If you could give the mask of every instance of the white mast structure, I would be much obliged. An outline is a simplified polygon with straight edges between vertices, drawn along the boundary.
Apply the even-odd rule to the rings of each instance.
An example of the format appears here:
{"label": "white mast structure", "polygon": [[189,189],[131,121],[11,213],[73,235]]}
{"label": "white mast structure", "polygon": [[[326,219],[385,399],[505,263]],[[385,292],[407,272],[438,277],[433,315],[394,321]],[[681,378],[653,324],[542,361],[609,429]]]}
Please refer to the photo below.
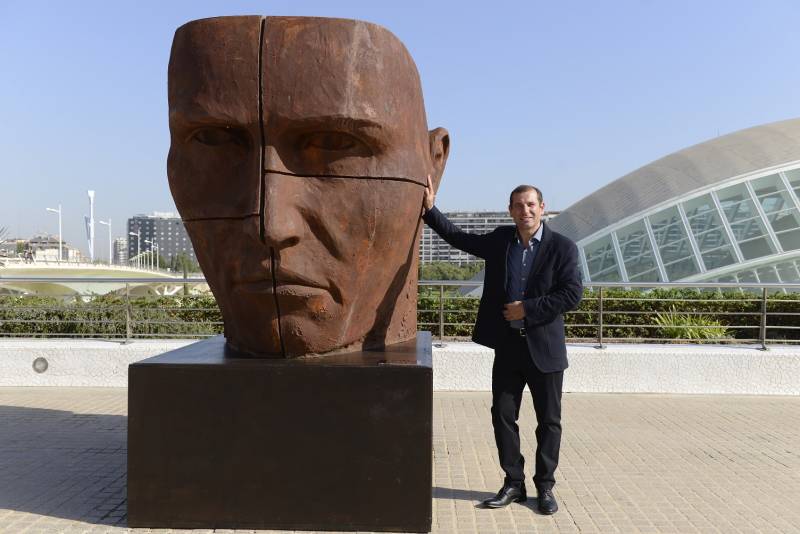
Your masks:
{"label": "white mast structure", "polygon": [[90,216],[85,217],[87,236],[89,250],[90,262],[94,263],[94,241],[95,235],[94,212],[94,206],[95,190],[89,190],[88,193],[90,209]]}

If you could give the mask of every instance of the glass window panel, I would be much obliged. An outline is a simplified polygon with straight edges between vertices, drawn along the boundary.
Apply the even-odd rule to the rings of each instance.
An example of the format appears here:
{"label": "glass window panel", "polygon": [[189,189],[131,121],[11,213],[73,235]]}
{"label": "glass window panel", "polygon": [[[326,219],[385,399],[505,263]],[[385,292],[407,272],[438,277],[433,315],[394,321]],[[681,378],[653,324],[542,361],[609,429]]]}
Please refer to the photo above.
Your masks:
{"label": "glass window panel", "polygon": [[696,216],[700,216],[709,212],[713,212],[716,213],[716,208],[710,195],[707,194],[685,202],[683,204],[684,209],[687,216],[690,220]]}
{"label": "glass window panel", "polygon": [[776,265],[777,272],[782,282],[787,283],[796,283],[800,282],[800,274],[797,270],[793,262],[787,262]]}
{"label": "glass window panel", "polygon": [[791,186],[793,187],[798,197],[800,197],[800,169],[795,169],[783,172],[789,181]]}
{"label": "glass window panel", "polygon": [[755,275],[755,272],[751,270],[741,271],[736,274],[738,279],[740,283],[757,283],[758,281]]}
{"label": "glass window panel", "polygon": [[670,281],[676,281],[681,279],[698,273],[699,269],[693,256],[685,259],[665,266],[666,274]]}
{"label": "glass window panel", "polygon": [[629,278],[646,271],[653,269],[657,269],[657,265],[651,251],[649,251],[635,258],[627,259],[625,261],[626,270]]}
{"label": "glass window panel", "polygon": [[693,253],[688,239],[684,239],[680,241],[668,243],[659,247],[659,251],[663,262],[666,264],[692,255]]}
{"label": "glass window panel", "polygon": [[715,227],[719,226],[719,221],[718,217],[715,213],[709,212],[689,219],[689,225],[693,234],[697,235]]}
{"label": "glass window panel", "polygon": [[782,248],[786,251],[791,250],[796,250],[800,249],[800,229],[796,229],[785,232],[779,233],[778,232],[777,236]]}
{"label": "glass window panel", "polygon": [[727,219],[732,223],[739,220],[748,219],[758,215],[746,187],[743,183],[720,190],[718,193],[719,200]]}
{"label": "glass window panel", "polygon": [[622,281],[620,273],[616,265],[611,268],[605,270],[592,276],[592,280],[596,282],[604,282],[602,281],[615,282]]}
{"label": "glass window panel", "polygon": [[651,249],[644,222],[640,220],[619,230],[616,232],[623,258],[628,258],[637,256]]}
{"label": "glass window panel", "polygon": [[680,223],[667,226],[654,227],[654,236],[657,246],[661,246],[671,242],[676,242],[686,237],[684,226]]}
{"label": "glass window panel", "polygon": [[785,190],[778,193],[770,194],[760,198],[759,200],[765,213],[767,214],[785,209],[790,207],[794,207],[794,202],[787,192]]}
{"label": "glass window panel", "polygon": [[621,280],[610,234],[590,243],[584,247],[585,254],[590,275],[593,281],[606,281]]}
{"label": "glass window panel", "polygon": [[699,235],[696,235],[696,241],[701,252],[703,252],[730,244],[726,234],[722,229],[716,228]]}
{"label": "glass window panel", "polygon": [[629,280],[636,282],[658,282],[662,281],[659,273],[657,269],[639,273],[634,276],[629,275]]}
{"label": "glass window panel", "polygon": [[767,283],[778,283],[779,281],[777,274],[775,270],[772,266],[765,266],[757,268],[757,274],[760,282]]}
{"label": "glass window panel", "polygon": [[760,197],[766,194],[773,193],[779,191],[786,190],[779,175],[775,174],[753,180],[751,183],[757,196]]}
{"label": "glass window panel", "polygon": [[746,240],[765,235],[767,234],[766,229],[761,218],[757,217],[747,220],[732,222],[730,225],[736,239],[740,243]]}
{"label": "glass window panel", "polygon": [[665,226],[679,222],[681,221],[680,215],[676,207],[673,206],[656,213],[649,217],[652,227],[661,226]]}
{"label": "glass window panel", "polygon": [[790,209],[782,212],[771,214],[767,217],[770,222],[773,229],[777,232],[789,230],[800,227],[800,213],[798,213],[796,209]]}
{"label": "glass window panel", "polygon": [[733,264],[736,260],[732,249],[729,245],[718,249],[703,253],[702,256],[707,270],[711,270]]}
{"label": "glass window panel", "polygon": [[742,255],[745,260],[766,256],[778,252],[774,249],[770,240],[764,237],[753,239],[748,241],[740,242],[739,245]]}

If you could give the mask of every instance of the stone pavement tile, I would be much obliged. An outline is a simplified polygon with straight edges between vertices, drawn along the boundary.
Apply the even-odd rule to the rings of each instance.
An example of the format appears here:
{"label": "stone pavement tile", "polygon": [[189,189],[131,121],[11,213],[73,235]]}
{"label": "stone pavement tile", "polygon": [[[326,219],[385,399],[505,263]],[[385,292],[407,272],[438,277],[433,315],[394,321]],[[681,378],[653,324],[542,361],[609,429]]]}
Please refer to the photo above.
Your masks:
{"label": "stone pavement tile", "polygon": [[[437,533],[640,532],[760,532],[800,532],[800,450],[800,398],[768,397],[568,394],[564,396],[563,441],[556,493],[561,511],[550,517],[537,514],[533,487],[529,501],[500,510],[479,510],[474,505],[495,493],[502,483],[489,416],[489,393],[435,393],[434,402],[433,531]],[[0,532],[129,532],[125,525],[126,389],[0,388]],[[523,405],[519,421],[528,467],[533,463],[535,419],[528,396]],[[131,532],[170,532],[166,530],[135,530]]]}

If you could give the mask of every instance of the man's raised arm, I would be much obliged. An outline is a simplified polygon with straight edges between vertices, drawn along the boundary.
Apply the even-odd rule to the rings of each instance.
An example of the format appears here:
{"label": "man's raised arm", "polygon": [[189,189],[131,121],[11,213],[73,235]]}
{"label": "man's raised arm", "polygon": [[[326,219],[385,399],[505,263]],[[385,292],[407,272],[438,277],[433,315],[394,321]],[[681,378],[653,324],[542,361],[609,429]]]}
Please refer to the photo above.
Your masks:
{"label": "man's raised arm", "polygon": [[452,223],[434,206],[435,194],[430,175],[427,179],[427,186],[424,193],[422,219],[441,237],[452,246],[475,256],[485,259],[489,243],[486,235],[472,234],[463,231]]}

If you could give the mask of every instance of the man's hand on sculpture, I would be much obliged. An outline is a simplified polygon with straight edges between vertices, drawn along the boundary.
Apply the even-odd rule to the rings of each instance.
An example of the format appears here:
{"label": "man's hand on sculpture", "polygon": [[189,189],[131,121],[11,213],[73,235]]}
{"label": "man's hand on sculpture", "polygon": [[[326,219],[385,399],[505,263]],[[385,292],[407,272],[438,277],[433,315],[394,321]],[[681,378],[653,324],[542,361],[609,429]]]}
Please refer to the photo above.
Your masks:
{"label": "man's hand on sculpture", "polygon": [[424,212],[428,211],[432,208],[434,204],[435,194],[432,183],[431,176],[427,174],[427,184],[426,188],[424,192],[423,202]]}
{"label": "man's hand on sculpture", "polygon": [[503,313],[504,317],[507,321],[519,320],[524,318],[525,313],[522,301],[515,301],[510,303],[505,304]]}

